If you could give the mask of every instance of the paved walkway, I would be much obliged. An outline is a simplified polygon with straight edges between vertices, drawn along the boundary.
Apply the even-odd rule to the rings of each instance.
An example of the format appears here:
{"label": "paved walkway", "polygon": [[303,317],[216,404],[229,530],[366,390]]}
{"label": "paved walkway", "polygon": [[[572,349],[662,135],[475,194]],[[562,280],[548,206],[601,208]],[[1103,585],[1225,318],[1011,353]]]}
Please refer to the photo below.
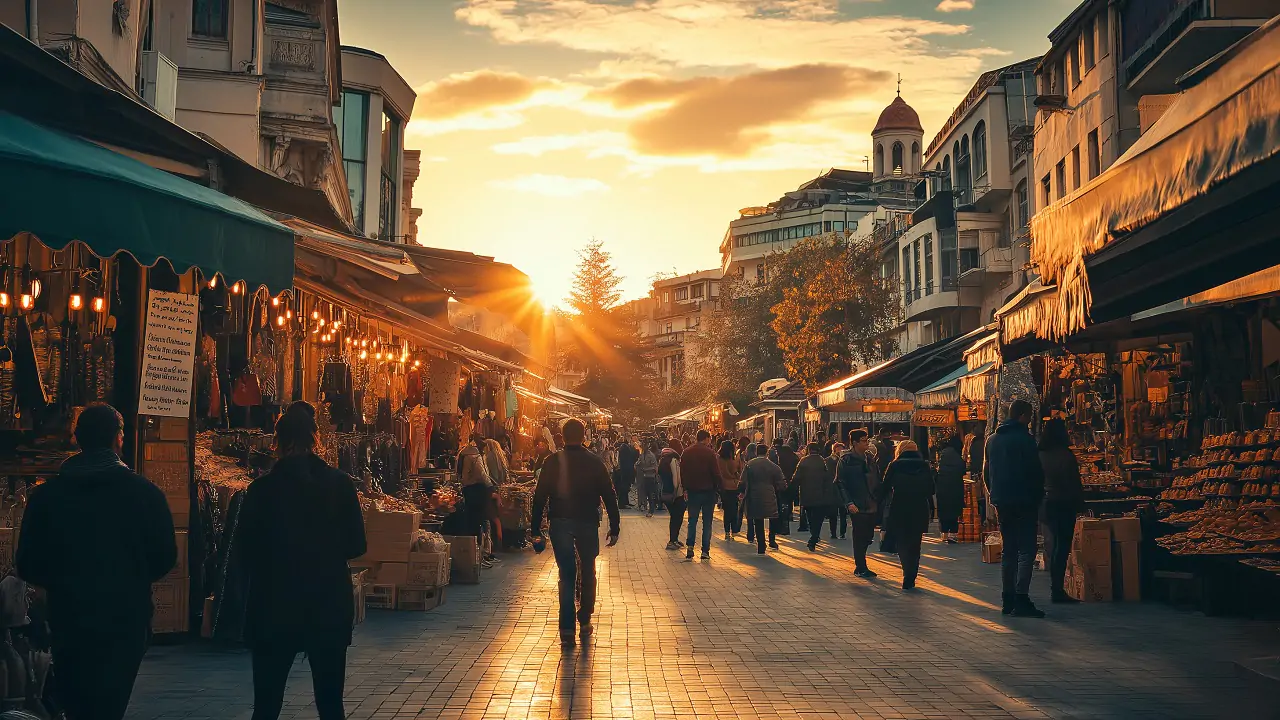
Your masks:
{"label": "paved walkway", "polygon": [[[1254,695],[1233,670],[1231,660],[1274,654],[1279,634],[1274,624],[1206,617],[1153,604],[1047,606],[1048,620],[1006,619],[999,614],[998,567],[979,563],[976,546],[926,544],[919,594],[902,594],[895,556],[878,556],[871,566],[882,575],[874,583],[852,578],[847,542],[810,554],[796,535],[784,540],[782,552],[759,557],[743,542],[713,541],[711,562],[682,563],[682,554],[665,552],[667,519],[624,514],[622,542],[602,555],[597,637],[589,648],[561,652],[554,623],[555,571],[551,553],[510,555],[477,586],[451,586],[444,606],[426,613],[371,612],[350,653],[347,705],[351,718],[473,720],[509,718],[687,718],[815,720],[819,718],[1276,718],[1280,704]],[[153,648],[141,671],[130,719],[226,719],[251,717],[250,661],[244,652],[193,645]],[[315,718],[306,663],[299,662],[291,679],[286,718]],[[1047,577],[1038,573],[1032,596],[1047,596]]]}

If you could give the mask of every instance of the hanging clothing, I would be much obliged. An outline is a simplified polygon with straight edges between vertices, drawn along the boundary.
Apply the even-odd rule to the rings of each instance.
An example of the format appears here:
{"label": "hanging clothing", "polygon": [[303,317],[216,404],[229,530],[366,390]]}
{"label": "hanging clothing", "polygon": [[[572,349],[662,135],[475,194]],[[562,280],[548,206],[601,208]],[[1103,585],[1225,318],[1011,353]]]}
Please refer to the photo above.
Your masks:
{"label": "hanging clothing", "polygon": [[409,413],[410,433],[410,470],[419,470],[426,467],[429,461],[430,441],[434,421],[428,409],[422,405],[418,405]]}

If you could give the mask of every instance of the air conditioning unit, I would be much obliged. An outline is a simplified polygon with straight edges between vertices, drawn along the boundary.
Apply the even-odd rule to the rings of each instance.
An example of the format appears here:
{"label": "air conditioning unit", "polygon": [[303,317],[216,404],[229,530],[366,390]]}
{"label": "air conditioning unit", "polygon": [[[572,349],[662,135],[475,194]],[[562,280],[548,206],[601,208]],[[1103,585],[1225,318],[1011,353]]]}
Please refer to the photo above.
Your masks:
{"label": "air conditioning unit", "polygon": [[143,51],[143,80],[142,94],[145,101],[159,113],[173,122],[176,118],[176,105],[178,74],[178,68],[172,61],[158,51]]}

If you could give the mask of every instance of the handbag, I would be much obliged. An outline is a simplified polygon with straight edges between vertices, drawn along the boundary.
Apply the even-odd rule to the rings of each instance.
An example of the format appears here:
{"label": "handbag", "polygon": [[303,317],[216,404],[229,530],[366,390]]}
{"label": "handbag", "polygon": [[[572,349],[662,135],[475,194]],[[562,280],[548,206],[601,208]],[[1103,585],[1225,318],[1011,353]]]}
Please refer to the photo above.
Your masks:
{"label": "handbag", "polygon": [[246,370],[237,379],[233,388],[232,397],[232,403],[237,406],[244,407],[258,406],[262,404],[262,392],[257,377],[250,371]]}

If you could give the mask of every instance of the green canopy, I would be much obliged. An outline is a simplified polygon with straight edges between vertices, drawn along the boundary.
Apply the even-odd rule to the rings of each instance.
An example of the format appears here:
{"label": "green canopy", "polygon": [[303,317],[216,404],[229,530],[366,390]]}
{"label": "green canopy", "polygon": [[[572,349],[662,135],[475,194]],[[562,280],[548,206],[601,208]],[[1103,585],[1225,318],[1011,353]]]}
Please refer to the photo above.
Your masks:
{"label": "green canopy", "polygon": [[195,265],[208,276],[219,272],[229,281],[244,280],[251,289],[263,285],[278,292],[292,287],[294,268],[294,233],[245,203],[81,139],[37,125],[0,110],[0,241],[28,231],[49,247],[59,249],[74,241],[80,241],[102,258],[126,251],[147,267],[163,257],[180,273]]}

